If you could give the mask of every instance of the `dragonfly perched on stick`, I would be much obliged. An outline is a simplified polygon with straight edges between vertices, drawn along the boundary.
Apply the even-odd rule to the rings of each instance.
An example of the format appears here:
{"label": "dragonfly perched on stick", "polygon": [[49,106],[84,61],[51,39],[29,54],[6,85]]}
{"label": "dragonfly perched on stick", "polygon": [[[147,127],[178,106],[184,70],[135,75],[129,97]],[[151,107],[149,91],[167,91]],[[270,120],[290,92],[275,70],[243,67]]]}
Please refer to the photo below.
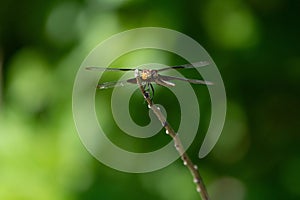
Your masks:
{"label": "dragonfly perched on stick", "polygon": [[[152,94],[152,98],[154,95],[154,89],[152,83],[155,83],[159,85],[167,87],[171,87],[175,86],[175,83],[169,81],[178,80],[183,81],[195,84],[210,85],[214,83],[207,81],[194,79],[190,79],[186,78],[159,74],[160,72],[169,70],[174,69],[186,69],[191,68],[208,66],[210,63],[206,61],[202,61],[200,62],[195,63],[173,66],[171,66],[159,69],[138,69],[140,78],[141,78],[142,84],[147,91],[151,88]],[[119,81],[101,83],[97,85],[98,90],[99,89],[104,89],[111,88],[119,86],[124,86],[128,84],[137,84],[137,82],[136,78],[130,78],[130,79]],[[131,68],[113,68],[91,67],[86,67],[87,70],[100,71],[134,71],[137,69]]]}

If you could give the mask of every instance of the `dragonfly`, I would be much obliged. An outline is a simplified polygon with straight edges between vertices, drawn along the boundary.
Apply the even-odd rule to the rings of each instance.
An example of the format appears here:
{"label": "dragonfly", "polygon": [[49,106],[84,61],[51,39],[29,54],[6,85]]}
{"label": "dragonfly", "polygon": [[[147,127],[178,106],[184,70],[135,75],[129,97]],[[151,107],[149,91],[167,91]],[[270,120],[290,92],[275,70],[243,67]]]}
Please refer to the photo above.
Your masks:
{"label": "dragonfly", "polygon": [[[174,87],[175,83],[169,81],[171,81],[178,80],[195,84],[206,85],[213,85],[213,83],[209,81],[200,80],[196,79],[190,79],[182,77],[179,77],[159,74],[161,72],[173,69],[187,69],[191,68],[208,66],[210,63],[207,61],[200,61],[200,62],[181,65],[173,66],[169,66],[164,68],[158,69],[138,69],[138,73],[141,80],[142,85],[147,92],[151,89],[152,94],[151,95],[153,98],[154,94],[154,89],[152,84],[154,83],[161,86],[170,87]],[[100,83],[97,86],[98,89],[106,89],[115,87],[124,86],[130,84],[137,84],[137,79],[135,78],[136,77],[125,80],[108,82]],[[96,67],[92,66],[90,67],[86,67],[85,70],[100,71],[134,71],[137,69],[131,68],[112,68]]]}

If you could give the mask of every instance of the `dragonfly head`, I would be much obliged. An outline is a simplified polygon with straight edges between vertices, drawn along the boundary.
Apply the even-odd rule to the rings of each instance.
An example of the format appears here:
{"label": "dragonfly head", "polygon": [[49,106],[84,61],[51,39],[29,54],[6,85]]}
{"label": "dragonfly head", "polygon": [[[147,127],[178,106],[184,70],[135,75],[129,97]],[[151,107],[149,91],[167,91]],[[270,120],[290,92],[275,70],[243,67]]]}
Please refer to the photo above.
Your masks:
{"label": "dragonfly head", "polygon": [[146,80],[150,78],[151,74],[151,70],[144,69],[146,70],[142,70],[140,75],[142,80]]}
{"label": "dragonfly head", "polygon": [[158,76],[157,70],[147,69],[143,69],[145,70],[141,70],[140,75],[140,76],[143,81],[154,82],[155,80]]}

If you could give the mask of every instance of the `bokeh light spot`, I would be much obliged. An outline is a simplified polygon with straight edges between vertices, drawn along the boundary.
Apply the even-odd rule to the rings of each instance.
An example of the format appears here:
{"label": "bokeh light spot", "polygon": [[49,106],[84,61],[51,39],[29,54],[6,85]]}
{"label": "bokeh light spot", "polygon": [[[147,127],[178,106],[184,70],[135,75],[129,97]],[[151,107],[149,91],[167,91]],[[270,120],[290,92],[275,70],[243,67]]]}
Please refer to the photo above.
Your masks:
{"label": "bokeh light spot", "polygon": [[76,21],[80,11],[79,6],[79,5],[74,2],[66,2],[60,4],[56,7],[53,10],[50,14],[47,20],[46,25],[46,34],[51,42],[57,45],[61,46],[69,44],[75,40],[78,34],[78,28],[76,27],[76,23],[73,22]]}
{"label": "bokeh light spot", "polygon": [[249,8],[245,7],[243,4],[236,1],[230,1],[226,2],[226,5],[217,0],[213,0],[215,1],[210,1],[207,6],[206,11],[203,18],[205,27],[209,35],[214,42],[219,46],[225,48],[231,49],[248,48],[258,43],[259,37],[259,32],[258,25],[254,17]]}

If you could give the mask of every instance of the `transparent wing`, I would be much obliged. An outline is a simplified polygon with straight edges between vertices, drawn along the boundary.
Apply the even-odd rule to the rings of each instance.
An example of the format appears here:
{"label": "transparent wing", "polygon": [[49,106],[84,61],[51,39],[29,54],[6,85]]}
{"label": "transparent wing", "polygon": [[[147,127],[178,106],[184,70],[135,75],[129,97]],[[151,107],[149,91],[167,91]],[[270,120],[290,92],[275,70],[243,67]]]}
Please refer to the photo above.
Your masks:
{"label": "transparent wing", "polygon": [[[163,71],[173,69],[193,68],[198,67],[202,67],[206,66],[210,64],[208,61],[201,61],[199,62],[188,64],[173,66],[168,67],[157,70],[159,71]],[[110,68],[100,67],[90,66],[85,68],[86,70],[99,71],[133,71],[136,69],[132,68]]]}
{"label": "transparent wing", "polygon": [[177,69],[190,68],[201,67],[208,66],[210,63],[207,61],[202,61],[198,62],[189,64],[180,65],[176,66],[172,66],[160,69],[157,71],[163,71],[173,69]]}
{"label": "transparent wing", "polygon": [[87,70],[98,71],[133,71],[136,69],[126,68],[110,68],[100,67],[96,67],[90,66],[92,67],[88,67],[84,68]]}
{"label": "transparent wing", "polygon": [[129,84],[136,84],[136,79],[134,78],[126,80],[123,81],[109,82],[102,83],[97,85],[97,88],[100,89],[106,89],[116,87],[120,87],[125,86]]}
{"label": "transparent wing", "polygon": [[160,78],[165,81],[176,80],[184,81],[187,82],[195,84],[211,85],[213,85],[213,83],[208,81],[199,80],[195,79],[189,79],[181,77],[168,76],[160,75],[159,76]]}

